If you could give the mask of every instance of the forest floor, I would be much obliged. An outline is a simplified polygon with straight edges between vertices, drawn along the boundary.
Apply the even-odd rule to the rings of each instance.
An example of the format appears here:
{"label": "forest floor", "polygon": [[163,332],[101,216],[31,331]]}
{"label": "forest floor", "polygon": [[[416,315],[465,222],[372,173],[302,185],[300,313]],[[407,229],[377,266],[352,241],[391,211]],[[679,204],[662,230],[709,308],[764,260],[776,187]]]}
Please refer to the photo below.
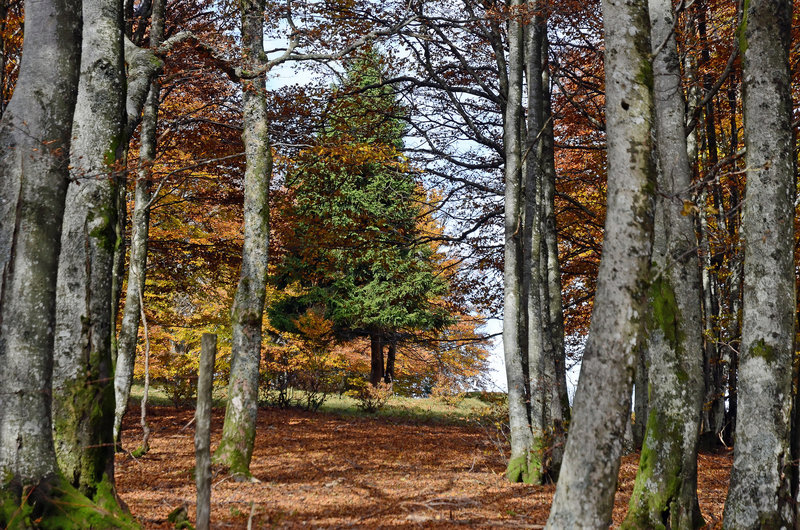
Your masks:
{"label": "forest floor", "polygon": [[[222,475],[213,478],[211,519],[213,528],[263,528],[355,528],[437,528],[462,527],[501,528],[540,528],[546,521],[555,486],[512,485],[504,480],[505,459],[500,451],[505,450],[491,427],[474,422],[422,422],[406,418],[376,417],[266,408],[259,411],[257,436],[251,470],[258,483],[237,483]],[[148,418],[152,431],[150,452],[137,459],[130,455],[142,436],[136,409],[125,417],[123,436],[124,452],[117,455],[117,487],[134,516],[148,529],[175,528],[166,518],[171,511],[185,504],[191,522],[195,519],[193,424],[193,409],[158,406],[149,408]],[[701,510],[710,528],[718,528],[727,490],[731,453],[725,450],[699,455],[699,493]],[[623,457],[614,513],[614,523],[619,525],[626,512],[638,462],[637,453]],[[212,450],[220,440],[224,410],[215,407],[212,423]]]}

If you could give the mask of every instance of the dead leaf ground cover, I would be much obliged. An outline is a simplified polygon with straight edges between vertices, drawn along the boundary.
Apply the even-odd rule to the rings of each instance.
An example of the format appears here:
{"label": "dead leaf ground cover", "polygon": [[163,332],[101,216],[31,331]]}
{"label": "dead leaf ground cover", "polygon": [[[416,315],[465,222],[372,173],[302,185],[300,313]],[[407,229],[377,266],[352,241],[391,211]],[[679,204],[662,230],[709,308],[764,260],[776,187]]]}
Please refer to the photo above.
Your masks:
{"label": "dead leaf ground cover", "polygon": [[[251,470],[258,483],[237,483],[222,475],[214,478],[212,492],[212,528],[245,528],[252,517],[252,528],[337,527],[390,528],[506,527],[535,528],[545,523],[555,486],[539,487],[508,483],[502,478],[505,462],[488,430],[476,425],[443,424],[267,408],[259,411],[259,426]],[[151,451],[136,460],[127,452],[117,456],[117,484],[122,498],[145,528],[171,529],[166,516],[175,508],[186,504],[190,520],[194,521],[195,492],[192,471],[194,466],[192,410],[159,405],[148,412],[152,430]],[[712,528],[720,519],[726,492],[731,457],[728,452],[700,454],[699,486],[701,510]],[[625,514],[637,466],[636,453],[623,458],[614,518],[617,524]],[[125,419],[122,444],[128,452],[134,449],[139,439],[138,414],[130,413]],[[212,450],[220,440],[224,410],[215,408],[212,424]]]}

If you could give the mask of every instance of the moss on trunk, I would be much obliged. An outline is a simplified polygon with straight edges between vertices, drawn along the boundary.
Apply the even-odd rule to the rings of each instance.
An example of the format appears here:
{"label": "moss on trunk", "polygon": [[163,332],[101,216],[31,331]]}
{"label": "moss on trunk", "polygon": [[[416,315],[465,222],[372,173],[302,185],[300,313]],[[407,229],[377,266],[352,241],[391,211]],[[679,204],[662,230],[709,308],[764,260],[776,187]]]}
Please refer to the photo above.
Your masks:
{"label": "moss on trunk", "polygon": [[656,530],[669,528],[678,529],[691,529],[703,526],[703,522],[695,496],[691,506],[686,506],[686,501],[682,497],[684,486],[684,468],[679,443],[682,437],[682,424],[662,415],[656,410],[652,410],[648,416],[647,433],[642,449],[640,460],[628,513],[620,528],[624,530],[647,528]]}
{"label": "moss on trunk", "polygon": [[22,486],[11,481],[0,492],[0,526],[10,530],[34,528],[60,530],[72,529],[95,528],[137,529],[141,527],[132,517],[121,510],[114,495],[110,480],[106,477],[98,486],[94,501],[89,499],[72,486],[60,474],[46,478],[34,486]]}
{"label": "moss on trunk", "polygon": [[242,425],[237,426],[230,424],[231,430],[236,432],[224,432],[219,446],[215,452],[212,459],[213,463],[224,467],[229,474],[233,476],[235,480],[242,481],[246,481],[252,479],[252,475],[249,470],[249,466],[252,452],[251,440],[255,439],[255,425],[250,425],[246,422],[242,422]]}
{"label": "moss on trunk", "polygon": [[537,483],[540,476],[538,463],[531,460],[531,453],[527,452],[517,457],[510,459],[506,471],[506,476],[509,482],[531,484]]}
{"label": "moss on trunk", "polygon": [[114,405],[114,388],[108,383],[95,383],[101,379],[85,375],[54,391],[53,435],[60,469],[68,481],[85,495],[92,497],[99,491],[106,475],[114,469],[109,465],[113,457],[111,433]]}
{"label": "moss on trunk", "polygon": [[509,482],[516,483],[535,484],[540,485],[545,483],[548,478],[545,468],[546,461],[545,456],[550,450],[550,443],[541,437],[534,437],[532,446],[519,456],[513,457],[509,460],[506,472],[506,476]]}

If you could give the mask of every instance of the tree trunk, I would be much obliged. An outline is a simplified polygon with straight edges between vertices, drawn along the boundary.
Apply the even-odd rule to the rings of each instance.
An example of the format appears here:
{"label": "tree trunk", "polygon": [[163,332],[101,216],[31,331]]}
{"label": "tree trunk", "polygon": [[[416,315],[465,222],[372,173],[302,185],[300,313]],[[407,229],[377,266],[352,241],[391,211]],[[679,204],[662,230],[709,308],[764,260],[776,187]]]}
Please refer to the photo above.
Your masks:
{"label": "tree trunk", "polygon": [[[711,277],[710,233],[706,216],[706,192],[704,188],[697,197],[692,197],[693,201],[700,206],[701,212],[696,217],[695,230],[698,234],[701,272],[703,324],[704,378],[705,391],[701,430],[704,437],[716,439],[716,435],[724,428],[724,395],[722,367],[714,329],[717,312],[716,308],[715,287]],[[696,114],[702,101],[702,97],[698,80],[696,55],[686,53],[684,65],[685,75],[689,83],[685,122]],[[684,32],[691,40],[686,46],[697,46],[700,39],[697,20],[703,8],[697,6],[687,14]],[[694,168],[697,164],[700,148],[699,129],[695,126],[689,132],[686,139],[688,156],[690,167]]]}
{"label": "tree trunk", "polygon": [[703,206],[707,200],[707,192],[703,191],[697,202],[702,207],[697,220],[700,237],[699,246],[701,253],[701,278],[703,293],[704,355],[705,403],[703,409],[703,420],[701,430],[705,433],[715,436],[725,428],[725,395],[723,365],[716,328],[718,309],[717,286],[711,272],[713,266],[712,261],[710,240],[711,236],[707,217],[708,213]]}
{"label": "tree trunk", "polygon": [[395,379],[395,371],[396,349],[396,343],[394,340],[389,342],[388,346],[386,363],[386,367],[384,375],[384,382],[388,384],[392,383]]}
{"label": "tree trunk", "polygon": [[0,413],[0,481],[4,495],[20,492],[19,488],[55,479],[57,469],[52,438],[50,399],[55,316],[55,290],[63,213],[68,179],[68,156],[73,114],[77,92],[80,51],[81,3],[44,0],[26,14],[23,50],[20,73],[13,96],[0,123],[0,283],[0,392],[4,398]]}
{"label": "tree trunk", "polygon": [[213,378],[215,367],[217,335],[208,333],[203,333],[201,341],[201,356],[198,374],[197,401],[195,416],[195,432],[194,441],[196,457],[195,478],[197,492],[196,525],[197,530],[208,530],[210,526],[211,477],[210,430],[211,426]]}
{"label": "tree trunk", "polygon": [[792,527],[793,519],[789,481],[790,452],[789,437],[792,384],[792,360],[794,340],[795,284],[793,251],[794,231],[794,153],[788,55],[793,4],[787,0],[751,0],[745,4],[740,44],[743,61],[743,86],[744,130],[748,179],[742,226],[745,259],[744,274],[742,343],[738,377],[738,415],[731,482],[724,512],[725,528],[765,528]]}
{"label": "tree trunk", "polygon": [[[533,439],[528,416],[526,389],[527,384],[520,341],[520,327],[522,300],[522,280],[521,275],[522,253],[521,249],[522,227],[521,204],[522,152],[521,125],[522,85],[524,50],[523,28],[519,17],[512,17],[508,23],[508,38],[509,46],[507,94],[504,116],[505,180],[504,263],[504,298],[503,343],[508,389],[509,417],[511,444],[511,454],[506,474],[511,482],[531,482],[533,470],[530,450]],[[521,6],[521,0],[511,0],[511,8]]]}
{"label": "tree trunk", "polygon": [[656,151],[659,162],[654,242],[649,303],[647,354],[650,395],[647,427],[638,471],[624,528],[653,528],[664,525],[668,528],[693,529],[703,525],[697,497],[697,443],[704,394],[700,273],[696,250],[697,244],[692,217],[683,214],[684,203],[690,200],[691,175],[684,129],[684,103],[671,0],[649,0],[653,51],[654,101],[656,132]]}
{"label": "tree trunk", "polygon": [[[706,409],[710,411],[710,419],[713,423],[713,430],[719,432],[725,427],[725,395],[723,366],[727,365],[729,369],[729,376],[736,373],[730,354],[721,344],[722,336],[720,332],[724,318],[724,295],[721,288],[720,274],[725,258],[724,253],[719,246],[710,244],[713,229],[706,218],[705,222],[708,256],[708,294],[710,298],[706,313],[707,323],[712,338],[715,342],[709,354],[710,380],[712,386],[707,395],[712,401]],[[719,160],[719,150],[717,141],[715,108],[713,99],[709,99],[704,109],[704,134],[707,157],[705,165],[710,168],[717,167]],[[721,186],[718,178],[705,186],[708,190],[700,206],[707,218],[713,215],[706,210],[707,193],[711,193],[712,204],[717,211],[715,220],[717,229],[724,232],[727,225],[724,209]],[[710,45],[708,41],[707,18],[707,2],[704,1],[697,6],[697,25],[702,64],[707,65],[711,59]],[[702,77],[703,90],[707,93],[713,88],[714,80],[710,72],[706,72]],[[736,396],[729,393],[729,398],[735,400]]]}
{"label": "tree trunk", "polygon": [[[542,275],[543,256],[542,251],[543,244],[541,214],[541,189],[542,177],[540,151],[543,121],[542,58],[541,48],[542,38],[542,25],[540,16],[535,16],[526,28],[525,59],[527,83],[527,110],[525,148],[522,165],[525,176],[524,192],[522,289],[524,297],[526,322],[525,326],[527,353],[528,379],[528,415],[533,439],[529,452],[529,482],[542,483],[548,475],[546,457],[548,453],[552,372],[548,363],[552,362],[552,345],[545,333],[547,315],[544,311],[544,283]],[[537,3],[529,2],[535,9]]]}
{"label": "tree trunk", "polygon": [[[125,120],[125,78],[122,27],[122,3],[118,0],[84,0],[83,47],[79,88],[73,123],[71,158],[71,182],[67,191],[58,271],[53,379],[53,433],[59,466],[65,478],[90,499],[113,490],[114,475],[113,436],[112,428],[114,401],[112,388],[111,331],[112,273],[116,241],[117,203],[117,180],[115,172],[120,170]],[[116,502],[113,495],[103,503]]]}
{"label": "tree trunk", "polygon": [[565,349],[561,275],[555,211],[555,179],[556,181],[553,117],[551,106],[551,97],[548,61],[548,46],[547,31],[544,27],[542,38],[542,54],[543,122],[541,160],[543,176],[542,183],[542,200],[545,246],[547,257],[546,282],[547,280],[548,335],[552,343],[553,370],[555,379],[552,385],[553,394],[551,404],[552,437],[549,475],[556,481],[563,459],[563,453],[566,440],[566,432],[570,417],[570,408],[566,377],[566,353]]}
{"label": "tree trunk", "polygon": [[[26,11],[23,50],[19,77],[13,97],[0,122],[0,299],[0,393],[3,403],[0,412],[0,527],[31,527],[38,523],[16,510],[23,504],[34,505],[38,513],[56,513],[58,518],[75,516],[76,507],[90,502],[60,477],[53,444],[50,395],[52,378],[57,274],[63,212],[69,175],[68,164],[73,115],[78,86],[81,34],[81,2],[64,2],[60,0],[42,0]],[[88,523],[100,528],[120,525],[91,510],[83,513]]]}
{"label": "tree trunk", "polygon": [[646,0],[621,3],[607,0],[602,3],[605,34],[606,113],[608,145],[608,200],[604,243],[590,332],[584,355],[580,381],[574,402],[573,417],[559,480],[548,523],[549,528],[609,528],[624,434],[630,422],[631,393],[637,355],[642,345],[653,228],[653,200],[655,177],[651,158],[652,74],[649,26]]}
{"label": "tree trunk", "polygon": [[[149,80],[149,89],[144,103],[141,121],[139,163],[135,187],[134,209],[132,214],[129,264],[125,304],[119,336],[114,378],[116,404],[114,418],[114,441],[120,444],[121,423],[128,404],[133,376],[141,310],[139,302],[139,293],[145,293],[151,195],[150,188],[157,147],[157,123],[160,100],[160,85],[153,70],[140,77]],[[165,10],[165,0],[154,0],[151,20],[150,39],[151,48],[155,48],[163,42]],[[138,101],[129,98],[128,109],[129,132],[131,124],[138,120]],[[126,47],[129,58],[141,51],[129,42]]]}
{"label": "tree trunk", "polygon": [[[728,441],[733,444],[733,434],[735,430],[737,408],[736,373],[739,361],[738,354],[741,347],[741,335],[742,325],[741,318],[743,262],[739,236],[741,223],[742,199],[739,192],[739,182],[734,181],[730,187],[730,216],[728,220],[728,238],[732,243],[731,254],[728,259],[728,269],[727,288],[729,303],[729,319],[727,341],[727,346],[729,351],[728,410],[728,419],[724,423],[727,427]],[[729,156],[734,158],[738,150],[738,128],[736,119],[737,105],[737,86],[731,78],[728,94],[730,138],[729,144]]]}
{"label": "tree trunk", "polygon": [[377,387],[383,378],[384,374],[383,336],[378,332],[370,334],[371,367],[370,376],[370,382],[373,387]]}
{"label": "tree trunk", "polygon": [[[233,329],[231,369],[222,439],[215,455],[215,461],[227,467],[234,476],[250,477],[249,468],[255,437],[262,324],[267,278],[269,223],[269,186],[272,168],[271,148],[269,143],[264,74],[252,79],[242,79],[244,117],[243,137],[246,157],[244,192],[244,244],[241,274],[232,309],[232,325]],[[257,67],[264,52],[263,35],[264,0],[243,0],[241,4],[242,16],[242,50],[245,69]]]}

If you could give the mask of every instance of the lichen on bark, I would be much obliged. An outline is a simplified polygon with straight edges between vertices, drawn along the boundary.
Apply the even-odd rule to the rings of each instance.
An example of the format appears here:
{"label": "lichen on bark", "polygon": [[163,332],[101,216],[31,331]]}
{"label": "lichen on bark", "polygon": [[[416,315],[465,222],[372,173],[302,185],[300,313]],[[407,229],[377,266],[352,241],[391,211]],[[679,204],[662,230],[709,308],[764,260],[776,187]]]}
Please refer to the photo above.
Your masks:
{"label": "lichen on bark", "polygon": [[738,411],[731,479],[724,511],[724,527],[738,529],[792,527],[795,514],[790,485],[790,426],[792,386],[792,361],[795,349],[795,310],[796,306],[794,249],[795,185],[795,147],[792,124],[791,72],[789,62],[793,3],[788,0],[749,0],[745,3],[740,38],[743,63],[743,102],[747,179],[741,231],[744,249],[744,269],[742,303],[742,336],[737,383]]}

